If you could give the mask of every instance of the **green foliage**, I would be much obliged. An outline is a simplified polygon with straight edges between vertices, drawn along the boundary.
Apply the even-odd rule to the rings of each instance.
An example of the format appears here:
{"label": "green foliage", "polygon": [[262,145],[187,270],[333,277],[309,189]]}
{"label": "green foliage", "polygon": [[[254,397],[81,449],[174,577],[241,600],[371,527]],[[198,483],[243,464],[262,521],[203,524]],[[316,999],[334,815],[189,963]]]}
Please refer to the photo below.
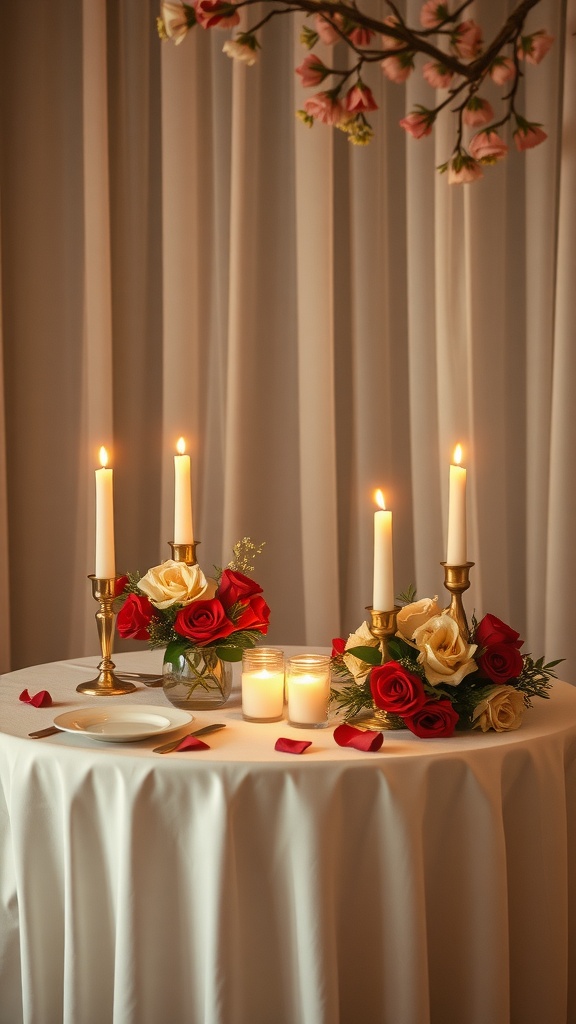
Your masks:
{"label": "green foliage", "polygon": [[361,645],[347,650],[346,653],[352,655],[367,664],[374,666],[379,666],[382,661],[382,656],[379,647],[371,646],[365,646]]}
{"label": "green foliage", "polygon": [[401,593],[397,596],[396,600],[398,604],[409,604],[413,603],[416,599],[417,592],[416,588],[414,584],[410,584],[405,591]]}
{"label": "green foliage", "polygon": [[346,720],[353,718],[364,711],[373,709],[373,704],[372,695],[368,684],[359,685],[355,684],[346,687],[341,690],[331,688],[331,701],[336,705],[337,709],[343,712]]}
{"label": "green foliage", "polygon": [[526,706],[531,708],[531,697],[536,696],[543,698],[549,698],[548,691],[552,685],[550,678],[556,678],[555,667],[561,663],[564,659],[555,660],[544,664],[544,657],[539,658],[536,662],[530,655],[524,655],[524,664],[522,672],[515,684],[516,688],[523,692]]}
{"label": "green foliage", "polygon": [[164,659],[164,663],[169,663],[176,669],[178,669],[180,661],[188,648],[188,646],[185,641],[179,640],[172,640],[167,644]]}

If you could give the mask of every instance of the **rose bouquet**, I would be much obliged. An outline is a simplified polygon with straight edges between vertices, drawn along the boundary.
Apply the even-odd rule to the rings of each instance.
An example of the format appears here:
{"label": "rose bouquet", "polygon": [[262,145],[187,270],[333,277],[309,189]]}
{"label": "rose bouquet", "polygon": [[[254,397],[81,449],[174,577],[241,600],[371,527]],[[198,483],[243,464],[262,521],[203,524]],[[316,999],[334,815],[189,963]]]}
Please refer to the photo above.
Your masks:
{"label": "rose bouquet", "polygon": [[473,729],[505,731],[520,727],[525,708],[530,707],[532,696],[547,697],[557,660],[544,665],[544,658],[534,661],[530,655],[521,653],[523,642],[516,631],[493,615],[486,614],[479,623],[474,617],[469,635],[463,638],[455,620],[440,608],[436,598],[417,601],[410,600],[398,611],[396,635],[388,641],[388,650],[393,659],[383,663],[383,650],[365,622],[348,640],[334,639],[332,656],[333,670],[344,684],[333,692],[333,698],[348,719],[367,711],[385,712],[387,726],[394,728],[407,728],[419,737],[449,737],[457,730]]}
{"label": "rose bouquet", "polygon": [[122,604],[117,617],[117,629],[121,637],[148,641],[152,648],[165,647],[164,663],[166,676],[187,671],[190,692],[199,687],[205,690],[215,686],[221,691],[221,676],[215,671],[221,662],[241,661],[243,649],[255,646],[268,629],[270,610],[262,595],[262,588],[246,574],[254,569],[250,562],[252,554],[262,551],[248,537],[234,546],[234,559],[222,570],[216,570],[216,578],[207,578],[198,564],[190,565],[170,559],[152,568],[142,578],[138,572],[123,577]]}

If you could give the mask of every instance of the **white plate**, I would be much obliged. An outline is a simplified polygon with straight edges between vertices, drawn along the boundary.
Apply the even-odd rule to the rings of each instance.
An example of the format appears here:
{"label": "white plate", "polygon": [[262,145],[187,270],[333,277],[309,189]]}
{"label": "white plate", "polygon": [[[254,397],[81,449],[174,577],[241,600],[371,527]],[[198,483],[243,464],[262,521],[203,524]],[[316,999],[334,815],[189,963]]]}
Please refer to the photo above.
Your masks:
{"label": "white plate", "polygon": [[74,710],[57,716],[54,720],[54,725],[60,730],[72,733],[85,735],[96,740],[114,742],[134,741],[161,734],[188,724],[193,720],[193,715],[180,709],[143,705],[138,706],[119,706],[108,709],[93,707]]}

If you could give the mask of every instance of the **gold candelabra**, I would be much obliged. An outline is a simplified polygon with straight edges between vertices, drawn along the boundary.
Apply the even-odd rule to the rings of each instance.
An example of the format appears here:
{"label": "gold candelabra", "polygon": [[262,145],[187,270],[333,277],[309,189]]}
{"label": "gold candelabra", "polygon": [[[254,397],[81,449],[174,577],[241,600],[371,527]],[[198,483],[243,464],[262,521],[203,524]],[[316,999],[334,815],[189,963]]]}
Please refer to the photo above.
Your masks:
{"label": "gold candelabra", "polygon": [[378,639],[380,643],[382,652],[382,664],[392,660],[392,656],[389,651],[388,641],[396,632],[397,625],[396,620],[399,607],[395,607],[391,610],[385,611],[376,610],[371,606],[367,606],[366,610],[370,612],[371,620],[369,627],[371,634]]}
{"label": "gold candelabra", "polygon": [[94,679],[77,685],[77,692],[94,696],[109,696],[125,694],[136,690],[135,684],[119,679],[114,672],[115,666],[111,658],[112,644],[115,616],[113,609],[116,582],[119,577],[101,578],[91,575],[92,593],[94,598],[99,604],[99,609],[96,614],[96,619],[102,654],[102,659],[98,666],[98,676]]}
{"label": "gold candelabra", "polygon": [[457,622],[461,636],[465,642],[469,643],[469,629],[461,595],[470,587],[470,570],[475,563],[467,562],[461,565],[450,565],[445,562],[441,562],[445,574],[444,585],[451,595],[451,600],[446,612]]}
{"label": "gold candelabra", "polygon": [[181,543],[169,542],[169,545],[172,551],[172,557],[174,561],[186,563],[188,565],[193,565],[197,564],[196,553],[196,548],[200,541],[194,541],[190,543]]}

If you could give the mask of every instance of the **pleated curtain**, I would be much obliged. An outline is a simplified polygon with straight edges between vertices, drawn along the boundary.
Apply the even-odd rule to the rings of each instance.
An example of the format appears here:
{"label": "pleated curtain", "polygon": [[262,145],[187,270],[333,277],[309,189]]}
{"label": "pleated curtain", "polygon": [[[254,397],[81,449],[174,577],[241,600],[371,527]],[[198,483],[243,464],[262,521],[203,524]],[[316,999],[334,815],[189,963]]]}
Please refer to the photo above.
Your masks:
{"label": "pleated curtain", "polygon": [[[572,326],[576,318],[575,81],[576,1],[543,0],[531,14],[530,28],[547,28],[557,41],[541,67],[529,69],[521,87],[522,110],[548,132],[548,142],[524,155],[514,151],[473,186],[453,187],[435,169],[451,155],[455,129],[448,115],[424,141],[407,138],[397,122],[415,103],[433,104],[432,90],[416,72],[404,87],[386,82],[377,66],[366,75],[380,106],[372,118],[376,134],[369,147],[352,147],[344,134],[316,125],[309,130],[293,114],[307,96],[293,72],[305,54],[299,41],[301,17],[275,19],[265,27],[258,64],[248,69],[221,53],[226,31],[194,29],[179,46],[157,40],[155,4],[135,0],[58,0],[48,8],[15,10],[0,43],[0,238],[2,378],[0,405],[0,662],[2,669],[98,652],[94,604],[86,577],[94,568],[94,474],[100,444],[110,447],[114,467],[117,569],[145,569],[170,556],[175,441],[183,434],[192,457],[194,524],[200,562],[207,573],[229,560],[233,543],[246,535],[266,543],[256,571],[272,610],[271,642],[321,646],[357,627],[371,602],[374,490],[380,486],[393,513],[396,591],[415,583],[420,596],[446,595],[440,563],[445,557],[449,466],[455,443],[462,442],[468,474],[469,557],[475,564],[465,601],[469,614],[490,611],[518,628],[533,654],[567,658],[560,674],[574,680],[576,640],[570,626],[574,555],[576,429],[571,404],[576,378]],[[477,0],[473,13],[490,39],[512,5]],[[410,0],[401,10],[417,24],[420,4]]]}

